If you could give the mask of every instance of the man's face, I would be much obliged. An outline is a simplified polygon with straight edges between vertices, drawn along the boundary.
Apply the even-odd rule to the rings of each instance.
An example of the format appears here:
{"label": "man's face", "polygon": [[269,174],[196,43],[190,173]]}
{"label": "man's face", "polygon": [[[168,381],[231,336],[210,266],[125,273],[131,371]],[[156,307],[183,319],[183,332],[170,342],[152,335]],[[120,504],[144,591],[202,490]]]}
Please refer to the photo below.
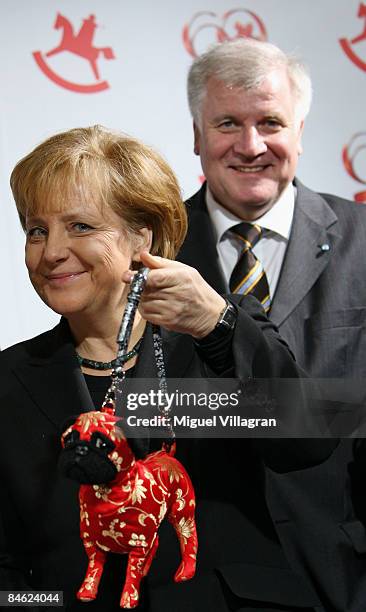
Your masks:
{"label": "man's face", "polygon": [[288,184],[293,180],[301,148],[301,137],[303,122],[295,121],[295,113],[294,102],[288,78],[283,69],[271,71],[258,88],[247,91],[237,87],[230,87],[213,77],[207,83],[206,95],[203,101],[200,128],[195,124],[195,152],[200,155],[203,170],[214,198],[224,207],[239,217],[248,220],[256,220],[272,207]]}

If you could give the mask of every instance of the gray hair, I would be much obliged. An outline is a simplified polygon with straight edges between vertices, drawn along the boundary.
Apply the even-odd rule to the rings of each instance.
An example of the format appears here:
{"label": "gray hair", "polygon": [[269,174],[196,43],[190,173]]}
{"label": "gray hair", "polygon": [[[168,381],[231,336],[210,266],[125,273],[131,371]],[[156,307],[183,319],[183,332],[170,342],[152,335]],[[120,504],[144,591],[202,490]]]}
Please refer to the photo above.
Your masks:
{"label": "gray hair", "polygon": [[214,77],[223,82],[228,86],[242,88],[246,90],[257,88],[273,69],[284,68],[287,72],[294,99],[296,120],[300,122],[305,118],[310,108],[312,96],[312,87],[310,77],[307,69],[300,59],[290,54],[286,54],[275,45],[248,38],[241,38],[213,45],[209,50],[197,58],[191,66],[188,76],[188,100],[191,113],[196,124],[200,127],[202,105],[206,92],[206,86],[209,78]]}

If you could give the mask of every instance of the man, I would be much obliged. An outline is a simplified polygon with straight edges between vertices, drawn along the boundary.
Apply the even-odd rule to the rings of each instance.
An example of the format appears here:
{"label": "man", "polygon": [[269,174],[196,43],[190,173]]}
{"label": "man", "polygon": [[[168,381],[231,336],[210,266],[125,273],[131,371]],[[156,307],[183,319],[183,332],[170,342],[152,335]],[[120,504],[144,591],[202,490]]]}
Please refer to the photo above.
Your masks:
{"label": "man", "polygon": [[[366,335],[363,329],[366,313],[366,267],[365,262],[366,208],[332,195],[317,194],[304,186],[295,176],[305,118],[311,103],[311,81],[302,63],[271,44],[243,39],[217,45],[194,61],[188,79],[188,97],[194,124],[194,153],[200,156],[206,182],[188,202],[189,232],[179,257],[181,261],[196,267],[204,278],[218,291],[254,292],[294,353],[299,364],[314,378],[363,378],[366,374]],[[265,475],[266,502],[281,550],[293,570],[303,578],[316,597],[307,604],[311,609],[360,612],[366,607],[366,545],[365,514],[362,510],[363,489],[360,456],[364,456],[364,444],[344,439],[327,461],[313,468],[281,473],[266,469]],[[299,604],[288,591],[281,600],[272,588],[275,578],[268,580],[271,562],[265,558],[255,574],[253,559],[251,569],[259,585],[251,599],[289,606],[268,608],[258,602],[259,609],[298,609]],[[224,587],[229,595],[238,597],[236,610],[250,609],[240,588],[222,572]],[[243,221],[255,226],[256,240],[238,233]],[[254,531],[259,525],[253,516],[250,520]],[[243,565],[242,582],[250,574]],[[252,258],[252,268],[244,262],[246,256]],[[265,528],[264,521],[260,526],[261,536]]]}

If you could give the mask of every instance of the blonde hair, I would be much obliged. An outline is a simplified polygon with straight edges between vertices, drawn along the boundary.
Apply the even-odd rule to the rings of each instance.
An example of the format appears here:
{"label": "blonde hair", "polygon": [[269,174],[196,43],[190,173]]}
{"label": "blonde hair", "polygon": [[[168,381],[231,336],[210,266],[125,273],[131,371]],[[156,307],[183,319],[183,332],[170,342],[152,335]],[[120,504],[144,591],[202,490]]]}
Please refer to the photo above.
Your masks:
{"label": "blonde hair", "polygon": [[91,127],[74,129],[54,135],[39,145],[30,153],[18,162],[11,175],[10,183],[21,224],[25,230],[26,217],[49,209],[55,201],[62,207],[67,207],[68,198],[78,190],[100,201],[101,205],[112,208],[123,220],[128,232],[138,233],[141,228],[148,227],[153,232],[151,254],[169,258],[174,258],[185,237],[187,226],[187,216],[176,177],[167,162],[152,148],[129,136],[96,125]]}

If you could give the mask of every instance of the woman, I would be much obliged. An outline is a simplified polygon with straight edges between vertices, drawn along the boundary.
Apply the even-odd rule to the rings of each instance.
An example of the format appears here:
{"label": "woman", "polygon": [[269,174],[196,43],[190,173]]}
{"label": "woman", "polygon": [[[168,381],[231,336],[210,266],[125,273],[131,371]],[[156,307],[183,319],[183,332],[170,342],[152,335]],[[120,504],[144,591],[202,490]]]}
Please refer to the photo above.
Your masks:
{"label": "woman", "polygon": [[[71,130],[49,138],[16,165],[10,180],[21,224],[26,234],[25,260],[32,284],[45,304],[63,317],[54,329],[6,350],[1,355],[0,401],[1,411],[0,468],[2,485],[0,579],[1,589],[63,590],[66,610],[87,609],[74,598],[85,572],[86,560],[79,535],[79,522],[76,484],[61,477],[57,470],[62,425],[67,417],[102,406],[117,348],[116,339],[133,270],[143,264],[151,269],[133,327],[125,369],[127,377],[154,378],[157,374],[150,324],[161,326],[167,377],[190,378],[239,375],[244,381],[249,377],[300,376],[289,352],[253,298],[241,298],[240,306],[227,304],[191,267],[172,261],[186,233],[186,216],[175,177],[165,161],[151,149],[132,138],[96,126]],[[225,599],[214,573],[219,553],[209,521],[213,491],[224,499],[218,511],[235,503],[236,495],[222,495],[210,465],[220,466],[223,475],[234,466],[221,447],[215,447],[216,456],[205,461],[200,444],[179,440],[177,454],[192,474],[199,502],[196,516],[201,527],[200,553],[203,561],[191,587],[171,583],[177,554],[169,532],[164,526],[158,558],[145,582],[146,593],[138,609],[156,611],[177,609],[194,610],[194,598],[213,597],[220,611]],[[121,556],[110,555],[96,602],[88,604],[89,610],[118,611],[123,571]],[[137,449],[144,455],[155,446],[148,440]],[[235,514],[219,515],[236,530]]]}

